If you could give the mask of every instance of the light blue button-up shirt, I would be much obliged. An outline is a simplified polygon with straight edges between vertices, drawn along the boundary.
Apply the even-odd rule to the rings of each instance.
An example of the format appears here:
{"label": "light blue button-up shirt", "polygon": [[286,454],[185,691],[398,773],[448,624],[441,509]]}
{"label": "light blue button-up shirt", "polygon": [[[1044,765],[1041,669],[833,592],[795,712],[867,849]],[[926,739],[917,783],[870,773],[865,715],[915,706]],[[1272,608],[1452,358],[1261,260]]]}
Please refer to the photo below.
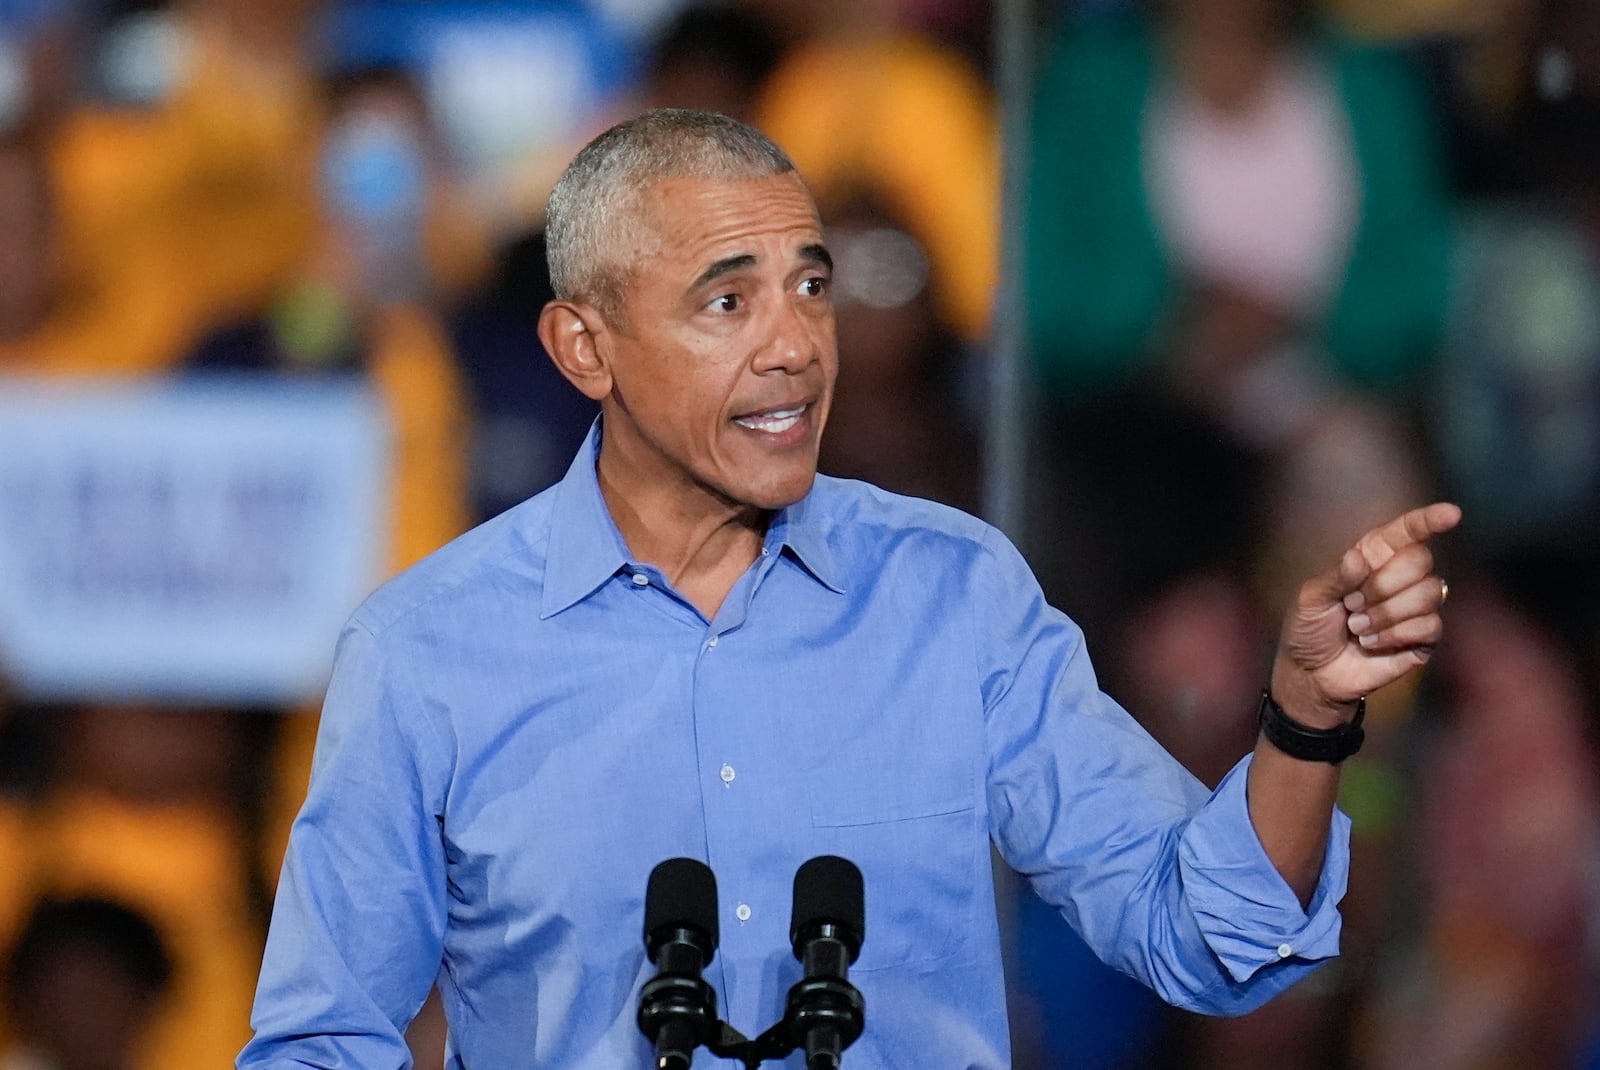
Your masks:
{"label": "light blue button-up shirt", "polygon": [[749,1037],[775,1023],[800,970],[788,943],[793,873],[819,853],[851,858],[865,875],[866,939],[850,977],[866,999],[866,1030],[844,1058],[851,1067],[1009,1067],[1008,1034],[989,850],[990,839],[1105,959],[1184,1007],[1229,1014],[1255,1008],[1337,950],[1349,823],[1336,813],[1322,881],[1307,912],[1270,865],[1247,817],[1243,763],[1210,795],[1097,687],[1078,627],[1046,603],[1025,562],[999,532],[964,513],[822,476],[806,499],[775,516],[760,556],[708,622],[654,567],[632,559],[606,509],[595,477],[598,425],[562,482],[458,540],[382,588],[355,613],[339,644],[308,798],[290,839],[243,1067],[391,1068],[409,1064],[402,1031],[436,982],[447,1010],[451,1070],[614,1070],[651,1064],[635,1019],[639,987],[653,975],[641,936],[647,874],[663,858],[691,855],[710,863],[719,884],[721,945],[705,976],[720,995],[719,1015]]}

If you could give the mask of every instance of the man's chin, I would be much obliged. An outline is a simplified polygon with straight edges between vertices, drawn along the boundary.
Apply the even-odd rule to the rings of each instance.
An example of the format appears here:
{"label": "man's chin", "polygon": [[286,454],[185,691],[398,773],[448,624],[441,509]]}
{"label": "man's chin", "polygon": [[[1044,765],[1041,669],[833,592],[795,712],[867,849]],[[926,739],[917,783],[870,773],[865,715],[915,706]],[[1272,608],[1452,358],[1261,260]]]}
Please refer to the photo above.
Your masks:
{"label": "man's chin", "polygon": [[764,511],[773,512],[789,507],[807,496],[815,482],[816,470],[812,468],[802,473],[796,473],[774,482],[750,489],[743,497],[746,502]]}

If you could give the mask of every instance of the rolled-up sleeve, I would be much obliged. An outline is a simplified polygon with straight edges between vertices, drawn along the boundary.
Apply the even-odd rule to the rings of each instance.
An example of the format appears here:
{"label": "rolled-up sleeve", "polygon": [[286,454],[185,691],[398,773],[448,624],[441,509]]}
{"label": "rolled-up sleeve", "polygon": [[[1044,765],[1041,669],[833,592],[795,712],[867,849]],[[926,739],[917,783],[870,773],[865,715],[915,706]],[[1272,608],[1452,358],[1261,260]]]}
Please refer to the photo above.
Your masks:
{"label": "rolled-up sleeve", "polygon": [[445,864],[440,828],[451,757],[440,732],[422,715],[413,689],[407,688],[404,659],[387,658],[367,628],[352,622],[341,638],[326,699],[307,800],[294,825],[277,896],[252,1018],[255,1035],[237,1059],[238,1068],[285,1070],[292,1067],[376,1069],[411,1065],[403,1031],[419,1009],[439,971],[447,913]]}
{"label": "rolled-up sleeve", "polygon": [[1321,879],[1305,910],[1272,864],[1255,833],[1247,812],[1246,783],[1251,758],[1247,756],[1232,770],[1186,828],[1180,842],[1179,859],[1186,898],[1209,945],[1235,982],[1249,981],[1262,967],[1287,960],[1318,961],[1338,955],[1341,920],[1337,905],[1345,893],[1348,877],[1350,820],[1342,812],[1334,811]]}
{"label": "rolled-up sleeve", "polygon": [[1067,921],[1104,962],[1144,982],[1169,1003],[1202,1013],[1233,1015],[1252,1011],[1337,952],[1340,927],[1337,905],[1346,888],[1349,820],[1335,812],[1320,884],[1308,911],[1273,867],[1250,822],[1245,796],[1248,756],[1210,793],[1113,700],[1100,691],[1077,625],[1048,604],[1021,556],[997,532],[990,541],[992,574],[984,578],[978,642],[989,751],[988,795],[992,836],[1002,855]]}

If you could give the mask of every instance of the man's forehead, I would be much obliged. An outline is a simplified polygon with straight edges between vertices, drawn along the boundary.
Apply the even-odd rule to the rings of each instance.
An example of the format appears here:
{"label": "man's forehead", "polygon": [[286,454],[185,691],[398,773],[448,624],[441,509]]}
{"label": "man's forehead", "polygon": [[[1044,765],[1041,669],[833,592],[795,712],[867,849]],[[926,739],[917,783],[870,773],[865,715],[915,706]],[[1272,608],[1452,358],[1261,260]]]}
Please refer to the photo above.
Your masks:
{"label": "man's forehead", "polygon": [[642,190],[636,202],[642,222],[657,230],[683,237],[713,237],[725,230],[730,231],[787,228],[808,224],[820,230],[820,215],[809,190],[795,172],[743,177],[670,176],[658,179]]}
{"label": "man's forehead", "polygon": [[[633,251],[624,273],[636,277],[642,271],[675,280],[689,290],[728,272],[754,268],[775,260],[787,265],[803,262],[831,264],[822,243],[820,219],[810,193],[795,173],[784,173],[743,178],[661,178],[638,190],[628,219],[618,221],[632,237],[626,241]],[[773,238],[780,238],[784,247],[776,259],[770,253]]]}
{"label": "man's forehead", "polygon": [[664,174],[651,179],[642,188],[655,193],[685,197],[748,196],[751,189],[762,188],[796,192],[815,210],[809,188],[797,171],[780,172],[709,174]]}

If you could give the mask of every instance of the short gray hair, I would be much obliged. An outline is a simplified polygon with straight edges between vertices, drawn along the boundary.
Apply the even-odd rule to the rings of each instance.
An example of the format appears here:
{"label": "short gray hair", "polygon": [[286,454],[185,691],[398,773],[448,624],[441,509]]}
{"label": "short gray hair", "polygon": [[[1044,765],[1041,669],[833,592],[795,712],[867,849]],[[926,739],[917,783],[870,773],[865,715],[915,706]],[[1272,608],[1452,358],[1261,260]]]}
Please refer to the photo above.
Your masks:
{"label": "short gray hair", "polygon": [[614,323],[619,322],[623,293],[629,278],[628,256],[639,251],[627,243],[642,240],[638,233],[640,198],[657,181],[670,178],[743,180],[796,172],[793,162],[771,139],[748,125],[723,115],[686,109],[654,109],[612,127],[589,142],[570,163],[550,194],[545,223],[546,245],[552,288],[557,299],[589,301]]}

